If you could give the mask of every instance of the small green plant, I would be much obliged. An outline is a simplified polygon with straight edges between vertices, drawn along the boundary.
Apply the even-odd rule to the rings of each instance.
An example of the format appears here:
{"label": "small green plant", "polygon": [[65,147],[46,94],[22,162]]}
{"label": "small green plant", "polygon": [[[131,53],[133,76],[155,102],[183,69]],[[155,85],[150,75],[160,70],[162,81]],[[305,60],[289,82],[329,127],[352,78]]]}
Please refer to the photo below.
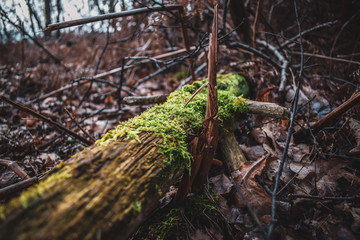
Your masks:
{"label": "small green plant", "polygon": [[161,240],[166,239],[167,235],[176,227],[178,227],[185,224],[182,219],[181,216],[180,209],[178,208],[174,208],[165,216],[165,220],[161,222],[150,226],[150,230],[154,232],[157,236],[157,240]]}
{"label": "small green plant", "polygon": [[183,70],[178,72],[173,75],[170,79],[171,82],[177,82],[183,79],[184,79],[189,75],[189,71],[186,69],[187,70]]}
{"label": "small green plant", "polygon": [[[174,208],[164,217],[165,219],[159,223],[156,223],[150,226],[150,230],[156,235],[158,240],[168,239],[170,234],[174,233],[178,234],[175,236],[181,239],[186,238],[186,236],[178,236],[187,233],[183,230],[188,228],[186,226],[189,220],[185,220],[184,217],[185,215],[187,219],[193,219],[199,216],[203,213],[214,216],[218,216],[218,210],[214,203],[204,194],[197,195],[193,197],[188,199],[182,207]],[[211,196],[215,199],[216,199],[216,196]]]}
{"label": "small green plant", "polygon": [[135,201],[133,207],[134,210],[139,213],[140,211],[141,213],[141,202],[137,201]]}

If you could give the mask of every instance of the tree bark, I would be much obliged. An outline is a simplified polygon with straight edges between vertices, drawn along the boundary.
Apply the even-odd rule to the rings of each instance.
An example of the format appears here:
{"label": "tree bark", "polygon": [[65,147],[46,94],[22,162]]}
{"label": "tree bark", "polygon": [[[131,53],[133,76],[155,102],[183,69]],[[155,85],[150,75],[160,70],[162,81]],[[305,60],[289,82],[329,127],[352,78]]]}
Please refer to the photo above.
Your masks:
{"label": "tree bark", "polygon": [[[149,109],[141,115],[119,125],[116,129],[108,132],[98,143],[91,146],[65,163],[58,165],[56,172],[47,177],[38,184],[24,192],[17,198],[4,205],[0,205],[0,239],[108,239],[125,239],[132,233],[157,205],[158,201],[172,184],[179,180],[191,158],[187,149],[187,143],[191,140],[191,136],[198,135],[202,132],[201,123],[205,117],[206,103],[206,91],[198,93],[188,105],[184,107],[185,103],[204,82],[195,83],[171,94],[167,102]],[[245,79],[235,74],[218,76],[219,120],[225,120],[231,117],[234,112],[240,109],[246,110],[247,103],[237,97],[241,94],[246,94],[247,88]]]}
{"label": "tree bark", "polygon": [[[45,25],[46,27],[51,24],[51,1],[49,0],[44,0],[44,5],[45,21]],[[46,37],[50,37],[51,33],[48,31],[46,31],[45,34]]]}
{"label": "tree bark", "polygon": [[162,139],[149,133],[140,133],[139,138],[141,143],[134,139],[122,139],[111,142],[107,147],[94,145],[67,163],[58,171],[33,188],[24,193],[21,197],[12,201],[2,209],[0,232],[0,239],[113,239],[126,239],[156,206],[160,198],[174,182],[178,180],[183,171],[179,170],[175,171],[170,167],[165,167],[163,163],[167,156],[159,152],[161,149]]}
{"label": "tree bark", "polygon": [[230,0],[229,2],[229,6],[228,6],[234,26],[238,35],[239,36],[241,41],[246,44],[250,44],[251,42],[251,31],[248,19],[248,14],[246,9],[244,5],[244,1],[242,0]]}

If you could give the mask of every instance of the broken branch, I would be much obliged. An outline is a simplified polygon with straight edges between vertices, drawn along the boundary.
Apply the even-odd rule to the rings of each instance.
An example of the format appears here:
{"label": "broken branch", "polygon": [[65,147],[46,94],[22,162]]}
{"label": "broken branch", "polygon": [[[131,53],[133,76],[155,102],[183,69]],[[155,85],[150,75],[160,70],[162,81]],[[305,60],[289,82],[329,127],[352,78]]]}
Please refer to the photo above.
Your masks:
{"label": "broken branch", "polygon": [[48,123],[54,126],[60,130],[63,131],[77,139],[88,145],[90,145],[93,143],[87,139],[68,129],[62,125],[52,120],[41,114],[36,112],[28,107],[12,100],[4,96],[1,96],[0,94],[0,100],[1,100],[17,108],[22,111],[23,111],[40,119],[43,121]]}

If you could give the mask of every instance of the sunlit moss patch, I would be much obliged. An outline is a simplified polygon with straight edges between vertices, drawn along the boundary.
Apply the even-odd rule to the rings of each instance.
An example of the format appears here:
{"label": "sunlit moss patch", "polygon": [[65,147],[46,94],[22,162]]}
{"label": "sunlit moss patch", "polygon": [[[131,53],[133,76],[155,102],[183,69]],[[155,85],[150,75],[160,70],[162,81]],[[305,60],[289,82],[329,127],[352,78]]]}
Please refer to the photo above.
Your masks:
{"label": "sunlit moss patch", "polygon": [[[200,133],[205,116],[207,97],[207,93],[206,88],[194,97],[188,105],[184,107],[185,102],[190,98],[197,89],[207,81],[207,79],[200,81],[196,81],[191,85],[184,86],[182,89],[174,92],[168,97],[167,102],[149,109],[140,115],[125,122],[121,122],[115,129],[109,131],[100,139],[96,143],[99,145],[106,145],[110,142],[125,136],[140,141],[137,135],[140,132],[150,132],[155,135],[163,138],[162,152],[168,156],[168,161],[164,164],[171,164],[174,168],[184,164],[183,159],[188,169],[190,168],[192,157],[187,149],[186,138],[189,133],[196,134]],[[245,79],[241,76],[236,74],[217,75],[218,87],[219,117],[221,123],[232,116],[235,111],[246,111],[246,103],[240,104],[236,97],[247,94],[248,90],[248,86]]]}

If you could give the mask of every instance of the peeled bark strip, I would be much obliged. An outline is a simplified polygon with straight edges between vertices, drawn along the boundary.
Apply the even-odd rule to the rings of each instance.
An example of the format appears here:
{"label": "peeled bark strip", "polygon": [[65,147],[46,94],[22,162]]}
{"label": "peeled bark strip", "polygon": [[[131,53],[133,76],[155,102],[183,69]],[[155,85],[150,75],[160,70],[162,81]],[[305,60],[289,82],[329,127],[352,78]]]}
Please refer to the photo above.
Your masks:
{"label": "peeled bark strip", "polygon": [[[207,91],[200,92],[186,107],[182,106],[205,81],[186,86],[182,89],[171,94],[166,103],[150,108],[141,115],[119,124],[115,129],[110,131],[99,141],[65,163],[58,165],[58,170],[39,183],[5,205],[0,205],[0,239],[62,239],[125,239],[133,232],[155,207],[170,185],[179,180],[184,168],[189,166],[192,157],[187,150],[187,144],[189,140],[189,133],[199,135],[202,129],[202,122],[205,117]],[[218,75],[219,120],[221,121],[231,117],[235,111],[246,111],[246,103],[237,96],[247,93],[248,87],[244,78],[235,74]]]}

